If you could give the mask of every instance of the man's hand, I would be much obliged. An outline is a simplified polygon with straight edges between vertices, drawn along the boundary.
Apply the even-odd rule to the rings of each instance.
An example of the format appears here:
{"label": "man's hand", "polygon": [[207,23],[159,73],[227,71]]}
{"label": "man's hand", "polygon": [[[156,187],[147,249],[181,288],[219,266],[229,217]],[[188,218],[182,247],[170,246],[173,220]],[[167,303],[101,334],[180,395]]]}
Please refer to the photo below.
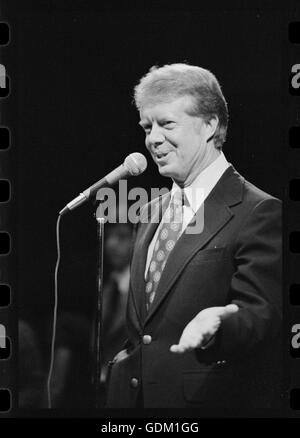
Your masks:
{"label": "man's hand", "polygon": [[209,342],[209,341],[216,333],[219,328],[222,321],[232,314],[238,311],[238,306],[234,304],[230,304],[223,307],[213,307],[207,308],[198,313],[187,325],[184,329],[178,344],[170,346],[170,351],[174,353],[183,353],[201,347]]}

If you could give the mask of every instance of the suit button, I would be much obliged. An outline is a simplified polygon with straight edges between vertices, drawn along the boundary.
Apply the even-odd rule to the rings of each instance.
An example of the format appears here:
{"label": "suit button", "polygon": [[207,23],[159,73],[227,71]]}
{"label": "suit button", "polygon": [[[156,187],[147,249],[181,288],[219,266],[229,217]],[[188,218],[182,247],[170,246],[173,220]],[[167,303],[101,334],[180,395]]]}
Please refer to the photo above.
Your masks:
{"label": "suit button", "polygon": [[134,378],[132,378],[130,384],[132,388],[137,388],[139,381],[138,383],[138,379]]}
{"label": "suit button", "polygon": [[143,338],[143,344],[147,345],[151,343],[152,341],[152,337],[149,335],[144,335]]}

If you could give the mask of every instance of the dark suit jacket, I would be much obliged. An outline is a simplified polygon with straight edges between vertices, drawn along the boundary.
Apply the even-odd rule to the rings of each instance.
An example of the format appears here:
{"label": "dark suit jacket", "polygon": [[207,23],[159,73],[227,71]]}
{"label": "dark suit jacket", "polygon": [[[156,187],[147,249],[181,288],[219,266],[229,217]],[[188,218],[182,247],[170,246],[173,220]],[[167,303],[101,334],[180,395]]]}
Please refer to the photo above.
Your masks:
{"label": "dark suit jacket", "polygon": [[103,297],[103,328],[102,326],[103,334],[102,338],[103,346],[103,352],[102,356],[103,370],[104,378],[106,375],[106,370],[108,364],[120,350],[126,340],[126,326],[125,322],[127,294],[123,294],[119,290],[117,282],[110,276],[104,284]]}
{"label": "dark suit jacket", "polygon": [[[272,406],[277,397],[280,363],[278,352],[278,342],[281,325],[281,202],[246,181],[230,166],[225,172],[204,203],[204,228],[201,234],[182,234],[169,257],[157,289],[156,295],[148,314],[145,310],[145,288],[144,273],[148,247],[158,225],[157,215],[161,216],[169,201],[169,194],[153,201],[142,210],[134,247],[131,269],[131,289],[129,295],[127,316],[128,336],[128,357],[112,364],[110,372],[110,382],[107,403],[107,407],[135,407],[138,391],[142,386],[145,408],[198,408],[265,407]],[[205,350],[199,349],[180,355],[169,352],[170,345],[178,342],[185,326],[203,309],[214,306],[223,306],[230,303],[236,303],[240,310],[222,323],[212,346]]]}

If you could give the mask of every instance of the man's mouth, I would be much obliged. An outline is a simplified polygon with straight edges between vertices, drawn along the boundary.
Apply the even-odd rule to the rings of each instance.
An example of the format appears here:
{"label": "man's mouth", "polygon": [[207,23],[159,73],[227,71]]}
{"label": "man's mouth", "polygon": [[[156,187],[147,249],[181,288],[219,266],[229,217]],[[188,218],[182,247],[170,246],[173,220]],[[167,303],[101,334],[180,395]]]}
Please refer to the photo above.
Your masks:
{"label": "man's mouth", "polygon": [[156,152],[155,154],[155,158],[158,160],[164,159],[169,153],[170,152]]}

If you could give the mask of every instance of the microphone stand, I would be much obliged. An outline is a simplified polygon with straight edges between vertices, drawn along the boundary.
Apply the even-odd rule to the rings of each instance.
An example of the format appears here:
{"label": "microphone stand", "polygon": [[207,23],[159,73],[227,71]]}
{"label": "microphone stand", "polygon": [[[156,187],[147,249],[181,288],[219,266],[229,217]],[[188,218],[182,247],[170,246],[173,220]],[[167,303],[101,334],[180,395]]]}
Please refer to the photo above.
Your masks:
{"label": "microphone stand", "polygon": [[96,313],[94,332],[94,343],[95,365],[93,378],[95,393],[95,407],[100,409],[101,405],[101,399],[100,395],[101,391],[101,373],[103,352],[102,337],[103,329],[102,331],[103,313],[103,263],[104,241],[104,225],[105,221],[103,217],[97,217],[97,214],[95,213],[95,218],[97,222],[97,241],[98,255],[97,260],[98,264],[97,269],[97,290]]}

